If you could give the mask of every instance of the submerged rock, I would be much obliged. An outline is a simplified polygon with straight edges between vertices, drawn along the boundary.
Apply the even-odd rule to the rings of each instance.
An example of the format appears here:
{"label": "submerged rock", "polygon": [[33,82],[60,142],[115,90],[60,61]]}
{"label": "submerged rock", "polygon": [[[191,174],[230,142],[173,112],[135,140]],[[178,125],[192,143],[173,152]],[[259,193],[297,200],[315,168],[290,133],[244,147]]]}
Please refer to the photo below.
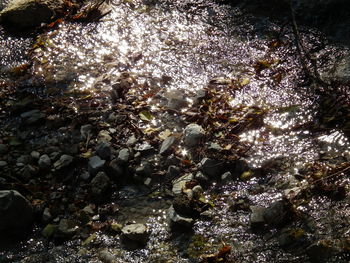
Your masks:
{"label": "submerged rock", "polygon": [[59,160],[54,163],[54,167],[56,170],[60,170],[68,167],[72,164],[73,160],[73,157],[69,155],[62,155]]}
{"label": "submerged rock", "polygon": [[38,164],[41,169],[46,169],[50,168],[51,164],[51,160],[49,156],[46,154],[45,154],[41,156],[40,157],[38,161]]}
{"label": "submerged rock", "polygon": [[204,174],[210,177],[212,177],[216,178],[222,175],[224,170],[224,163],[221,161],[208,158],[204,158],[199,164],[199,168],[203,173]]}
{"label": "submerged rock", "polygon": [[190,227],[193,225],[194,221],[194,219],[190,217],[184,216],[181,215],[176,212],[173,206],[171,206],[168,211],[168,217],[170,221],[171,225],[172,224],[178,225],[186,227]]}
{"label": "submerged rock", "polygon": [[45,118],[45,114],[41,112],[38,110],[33,110],[23,113],[20,115],[24,122],[24,123],[29,125],[34,124],[38,122],[44,118]]}
{"label": "submerged rock", "polygon": [[171,136],[167,137],[162,143],[159,151],[159,155],[160,153],[161,155],[166,153],[170,150],[173,145],[175,141],[175,137]]}
{"label": "submerged rock", "polygon": [[[193,175],[191,174],[186,174],[180,177],[175,180],[174,180],[173,184],[172,191],[174,194],[181,194],[183,189],[185,188],[187,182],[191,182],[189,181],[193,180]],[[171,169],[173,167],[173,170],[178,169],[177,167],[170,166],[169,169]],[[179,172],[178,173],[179,175]]]}
{"label": "submerged rock", "polygon": [[89,173],[93,175],[102,170],[104,165],[106,161],[101,159],[99,156],[94,156],[90,158],[89,159],[88,167]]}
{"label": "submerged rock", "polygon": [[0,230],[1,234],[0,239],[5,238],[9,236],[21,236],[25,234],[30,227],[33,222],[33,211],[29,201],[18,192],[14,190],[4,190],[0,192]]}
{"label": "submerged rock", "polygon": [[63,0],[11,0],[7,6],[0,14],[0,20],[2,24],[13,27],[20,28],[29,28],[38,26],[42,23],[47,23],[53,20],[55,16],[58,9],[63,7]]}
{"label": "submerged rock", "polygon": [[144,246],[147,242],[149,238],[150,232],[145,224],[130,224],[122,228],[123,242],[128,248],[136,248],[140,246]]}
{"label": "submerged rock", "polygon": [[100,172],[92,179],[91,184],[91,189],[93,197],[96,198],[97,201],[101,201],[105,199],[106,199],[108,192],[110,188],[110,180],[108,176],[103,172]]}
{"label": "submerged rock", "polygon": [[184,131],[184,141],[185,145],[189,147],[193,147],[199,144],[201,140],[205,137],[205,133],[206,134],[203,128],[200,125],[193,123],[186,126],[186,127]]}

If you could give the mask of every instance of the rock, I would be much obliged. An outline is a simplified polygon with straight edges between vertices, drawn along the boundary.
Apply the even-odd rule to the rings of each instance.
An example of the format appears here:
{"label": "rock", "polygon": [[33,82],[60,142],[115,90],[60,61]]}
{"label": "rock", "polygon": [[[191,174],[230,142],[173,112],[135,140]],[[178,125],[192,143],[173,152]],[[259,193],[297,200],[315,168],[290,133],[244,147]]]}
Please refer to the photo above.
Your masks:
{"label": "rock", "polygon": [[48,222],[52,217],[51,212],[50,214],[50,209],[47,207],[46,207],[43,212],[42,216],[42,220],[45,222]]}
{"label": "rock", "polygon": [[9,164],[5,161],[2,161],[1,159],[0,163],[0,167],[5,167]]}
{"label": "rock", "polygon": [[206,175],[213,178],[216,178],[223,174],[224,168],[224,164],[222,161],[206,158],[204,158],[199,164],[199,169]]}
{"label": "rock", "polygon": [[91,137],[92,131],[92,125],[90,124],[85,125],[81,126],[80,131],[81,135],[84,139],[88,139],[86,138]]}
{"label": "rock", "polygon": [[97,138],[98,143],[106,142],[107,143],[111,141],[112,140],[112,136],[111,138],[109,131],[105,130],[101,130],[98,135]]}
{"label": "rock", "polygon": [[190,217],[188,217],[182,216],[177,213],[176,212],[173,206],[171,206],[168,210],[167,214],[169,219],[172,224],[183,226],[187,228],[192,226],[194,222],[194,219]]}
{"label": "rock", "polygon": [[117,259],[116,256],[115,256],[106,249],[103,250],[98,253],[98,258],[104,263],[117,263]]}
{"label": "rock", "polygon": [[129,224],[131,225],[127,225],[122,228],[122,234],[125,239],[123,240],[128,241],[133,241],[140,245],[144,245],[147,243],[150,233],[146,225],[144,224]]}
{"label": "rock", "polygon": [[205,136],[205,132],[203,128],[199,125],[193,123],[188,125],[187,126],[184,131],[184,144],[189,147],[193,147],[197,145],[203,140]]}
{"label": "rock", "polygon": [[110,189],[110,185],[111,183],[109,177],[103,172],[98,172],[98,173],[92,180],[90,184],[91,184],[91,189],[92,195],[98,202],[106,199],[109,191]]}
{"label": "rock", "polygon": [[54,163],[54,167],[56,171],[69,167],[72,163],[73,161],[73,157],[69,155],[65,155],[65,154],[61,156],[59,160]]}
{"label": "rock", "polygon": [[56,12],[59,8],[63,7],[63,0],[11,0],[7,6],[0,14],[0,19],[2,24],[15,28],[30,28],[38,26],[42,23],[47,23],[53,20],[55,16]]}
{"label": "rock", "polygon": [[171,148],[173,145],[175,141],[175,137],[174,136],[170,136],[168,137],[163,141],[159,151],[159,154],[163,155],[164,154],[168,152]]}
{"label": "rock", "polygon": [[287,247],[294,246],[292,247],[301,246],[305,247],[305,232],[303,229],[299,228],[294,228],[290,229],[282,229],[281,233],[278,237],[277,239],[280,246],[283,247]]}
{"label": "rock", "polygon": [[128,148],[124,148],[120,150],[118,156],[118,160],[119,160],[123,163],[127,163],[129,161],[131,154],[129,149]]}
{"label": "rock", "polygon": [[199,196],[204,192],[202,187],[199,185],[197,185],[192,188],[193,194],[196,198],[197,197]]}
{"label": "rock", "polygon": [[307,255],[309,256],[310,262],[315,263],[329,262],[328,261],[328,260],[334,252],[334,250],[331,245],[327,241],[323,240],[316,242],[308,247],[306,250]]}
{"label": "rock", "polygon": [[90,158],[89,157],[88,168],[89,172],[91,175],[95,175],[98,172],[102,170],[104,165],[106,161],[101,159],[99,156],[94,156]]}
{"label": "rock", "polygon": [[276,227],[279,227],[285,224],[289,221],[291,215],[289,210],[285,202],[286,201],[281,200],[273,203],[268,207],[264,210],[264,212],[263,216],[264,220],[268,225]]}
{"label": "rock", "polygon": [[124,176],[126,173],[125,165],[121,163],[120,162],[118,159],[114,159],[110,162],[109,166],[110,174],[112,175],[112,179],[115,178],[119,179],[124,177]]}
{"label": "rock", "polygon": [[51,164],[51,160],[49,156],[45,154],[41,156],[40,157],[38,163],[39,167],[42,169],[46,169],[50,168]]}
{"label": "rock", "polygon": [[250,208],[252,212],[250,218],[250,226],[252,229],[253,230],[260,230],[264,227],[265,221],[264,216],[264,212],[266,208],[258,206],[251,206]]}
{"label": "rock", "polygon": [[145,142],[141,144],[136,146],[135,148],[134,146],[135,151],[136,151],[140,152],[142,156],[145,156],[150,154],[154,152],[154,147],[149,144],[148,142]]}
{"label": "rock", "polygon": [[38,110],[33,110],[23,113],[20,115],[23,120],[25,124],[31,125],[36,123],[40,121],[44,118],[45,118],[45,114],[41,112]]}
{"label": "rock", "polygon": [[216,151],[219,152],[223,150],[223,149],[219,144],[211,142],[209,146],[208,145],[208,150]]}
{"label": "rock", "polygon": [[227,183],[233,180],[233,176],[232,176],[231,172],[225,172],[225,173],[221,175],[221,180],[223,183]]}
{"label": "rock", "polygon": [[76,233],[79,228],[76,223],[72,220],[68,219],[61,219],[59,223],[57,231],[56,236],[60,238],[70,238],[76,234]]}
{"label": "rock", "polygon": [[131,135],[133,136],[129,137],[126,143],[126,145],[131,147],[135,145],[137,142],[137,137],[136,139],[135,135]]}
{"label": "rock", "polygon": [[209,182],[209,181],[208,177],[203,174],[203,173],[199,171],[199,172],[196,173],[195,178],[196,180],[202,184],[208,184]]}
{"label": "rock", "polygon": [[110,144],[105,142],[101,142],[96,148],[96,154],[101,158],[105,160],[109,160],[111,156],[111,152],[112,153]]}
{"label": "rock", "polygon": [[198,217],[201,212],[201,208],[198,202],[197,202],[186,194],[184,193],[185,194],[180,194],[176,195],[173,201],[173,206],[177,214],[187,217],[189,217],[193,218]]}
{"label": "rock", "polygon": [[6,154],[8,151],[8,146],[4,144],[0,144],[0,154]]}
{"label": "rock", "polygon": [[184,93],[180,90],[171,90],[167,92],[165,92],[164,96],[167,100],[167,106],[168,108],[178,110],[187,106],[188,104],[185,97]]}
{"label": "rock", "polygon": [[18,158],[17,159],[17,164],[28,164],[32,161],[32,157],[29,155],[22,155]]}
{"label": "rock", "polygon": [[135,173],[136,171],[136,174],[142,177],[151,177],[153,172],[153,171],[152,167],[150,163],[146,161],[142,161],[139,167],[137,167]]}
{"label": "rock", "polygon": [[54,224],[49,224],[47,225],[46,225],[44,229],[42,231],[42,235],[46,238],[52,238],[57,231],[58,227],[58,225]]}
{"label": "rock", "polygon": [[32,151],[31,154],[30,154],[33,159],[38,160],[40,156],[40,153],[36,151]]}
{"label": "rock", "polygon": [[0,230],[1,234],[0,239],[13,236],[23,236],[33,223],[33,210],[28,200],[24,197],[18,192],[14,190],[2,190],[0,193]]}
{"label": "rock", "polygon": [[177,194],[181,194],[183,189],[185,188],[187,182],[191,182],[189,181],[193,180],[193,174],[186,174],[174,180],[173,183],[172,192],[177,195]]}
{"label": "rock", "polygon": [[84,180],[88,180],[90,177],[90,173],[87,171],[85,171],[80,174],[80,178]]}

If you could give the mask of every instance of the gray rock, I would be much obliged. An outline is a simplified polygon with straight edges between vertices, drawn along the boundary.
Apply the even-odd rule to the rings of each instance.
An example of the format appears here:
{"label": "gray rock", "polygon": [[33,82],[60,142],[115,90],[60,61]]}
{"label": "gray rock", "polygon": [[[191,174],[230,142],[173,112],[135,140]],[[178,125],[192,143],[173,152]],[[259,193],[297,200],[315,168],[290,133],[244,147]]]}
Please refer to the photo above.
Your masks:
{"label": "gray rock", "polygon": [[86,125],[81,126],[80,130],[81,136],[85,139],[89,137],[90,135],[91,137],[92,129],[93,128],[91,124],[88,124]]}
{"label": "gray rock", "polygon": [[98,143],[106,142],[107,143],[111,141],[112,140],[112,136],[111,138],[109,131],[105,130],[101,130],[98,135],[97,138]]}
{"label": "gray rock", "polygon": [[321,240],[321,241],[316,242],[310,246],[306,249],[307,255],[309,256],[310,262],[315,263],[319,263],[328,262],[328,260],[332,255],[334,252],[333,247],[329,245],[329,242]]}
{"label": "gray rock", "polygon": [[290,214],[288,210],[284,201],[280,200],[273,203],[268,207],[264,210],[264,214],[263,216],[265,221],[268,225],[277,227],[283,225],[288,221]]}
{"label": "gray rock", "polygon": [[126,143],[126,145],[131,147],[135,145],[137,143],[137,139],[136,139],[135,135],[131,135],[133,136],[129,137]]}
{"label": "gray rock", "polygon": [[30,154],[33,159],[38,160],[40,156],[40,153],[36,151],[32,151],[31,154]]}
{"label": "gray rock", "polygon": [[218,151],[219,152],[223,150],[223,149],[219,144],[211,142],[208,147],[208,150]]}
{"label": "gray rock", "polygon": [[73,157],[69,155],[65,155],[65,154],[61,156],[59,160],[54,163],[54,166],[55,170],[60,170],[68,167],[72,164],[73,160]]}
{"label": "gray rock", "polygon": [[193,225],[194,221],[194,219],[190,217],[187,217],[177,214],[173,206],[171,206],[168,210],[167,214],[171,224],[179,225],[182,226],[186,227],[190,227]]}
{"label": "gray rock", "polygon": [[38,122],[44,118],[45,118],[45,114],[41,112],[38,110],[33,110],[23,113],[20,115],[24,122],[25,123],[29,125],[34,124]]}
{"label": "gray rock", "polygon": [[167,170],[166,177],[168,179],[173,179],[179,177],[181,172],[179,167],[178,167],[174,165],[170,165]]}
{"label": "gray rock", "polygon": [[144,224],[129,224],[131,225],[127,225],[122,228],[122,233],[124,237],[130,240],[135,241],[138,243],[145,244],[147,243],[150,233],[146,225]]}
{"label": "gray rock", "polygon": [[112,153],[110,144],[106,142],[101,142],[96,148],[96,154],[101,158],[105,160],[109,160],[111,157],[111,155]]}
{"label": "gray rock", "polygon": [[111,183],[109,177],[103,172],[98,172],[98,174],[92,179],[90,184],[91,186],[91,191],[94,198],[96,198],[97,201],[101,201],[107,198],[108,197],[107,195],[110,189]]}
{"label": "gray rock", "polygon": [[200,171],[196,173],[195,178],[196,180],[202,184],[208,184],[209,180],[208,177],[201,172]]}
{"label": "gray rock", "polygon": [[42,217],[42,218],[44,222],[48,222],[52,217],[51,212],[50,214],[50,209],[47,207],[46,207],[43,212]]}
{"label": "gray rock", "polygon": [[160,149],[159,153],[161,154],[165,154],[166,153],[170,150],[173,145],[175,141],[175,137],[171,136],[168,137],[163,141],[161,146]]}
{"label": "gray rock", "polygon": [[46,169],[50,168],[51,164],[51,160],[49,156],[45,154],[41,156],[40,157],[38,163],[39,167],[42,169]]}
{"label": "gray rock", "polygon": [[135,171],[137,175],[144,177],[151,177],[153,172],[153,171],[152,167],[150,163],[146,161],[142,161],[139,167],[136,168],[136,171]]}
{"label": "gray rock", "polygon": [[5,161],[2,161],[1,159],[0,163],[0,167],[5,167],[9,164]]}
{"label": "gray rock", "polygon": [[33,222],[33,211],[29,201],[18,192],[14,190],[2,190],[0,193],[0,231],[2,234],[0,238],[6,238],[7,235],[22,236],[29,229]]}
{"label": "gray rock", "polygon": [[193,174],[186,174],[182,176],[173,181],[172,193],[173,192],[175,194],[181,194],[183,189],[185,188],[187,182],[193,180]]}
{"label": "gray rock", "polygon": [[111,173],[114,179],[115,178],[120,178],[124,177],[125,173],[125,169],[123,164],[117,159],[113,159],[110,163],[109,166]]}
{"label": "gray rock", "polygon": [[95,175],[98,172],[102,170],[104,165],[106,161],[101,159],[99,156],[94,156],[90,158],[89,157],[88,168],[89,172],[91,175]]}
{"label": "gray rock", "polygon": [[225,172],[225,173],[221,175],[221,179],[223,183],[227,183],[231,181],[232,181],[233,177],[231,173],[232,172]]}
{"label": "gray rock", "polygon": [[203,192],[203,188],[199,185],[197,185],[192,188],[193,194],[196,198],[197,197],[200,196]]}
{"label": "gray rock", "polygon": [[89,172],[85,171],[80,174],[80,178],[84,180],[88,180],[90,177],[90,176]]}
{"label": "gray rock", "polygon": [[170,90],[164,94],[165,99],[166,97],[167,102],[167,106],[168,108],[178,110],[187,106],[188,104],[186,101],[186,99],[184,93],[180,90]]}
{"label": "gray rock", "polygon": [[8,146],[4,144],[0,144],[0,154],[6,154],[8,151]]}
{"label": "gray rock", "polygon": [[104,263],[116,263],[118,262],[116,256],[111,253],[106,249],[103,250],[98,253],[98,258]]}
{"label": "gray rock", "polygon": [[73,236],[77,232],[78,228],[77,224],[73,221],[68,219],[61,219],[59,223],[56,235],[60,237],[69,238]]}
{"label": "gray rock", "polygon": [[128,148],[124,148],[120,150],[118,154],[118,160],[119,160],[124,163],[126,163],[130,160],[131,154],[129,149]]}
{"label": "gray rock", "polygon": [[24,28],[29,28],[38,26],[42,23],[47,23],[51,21],[54,17],[57,10],[61,7],[63,7],[63,0],[11,0],[7,6],[0,14],[0,18],[2,23],[13,27]]}
{"label": "gray rock", "polygon": [[252,212],[250,216],[250,227],[254,230],[258,230],[264,227],[265,222],[264,217],[264,212],[266,208],[258,206],[251,206],[250,208]]}
{"label": "gray rock", "polygon": [[28,164],[32,161],[32,157],[29,155],[21,155],[19,158],[18,157],[16,162],[19,164]]}
{"label": "gray rock", "polygon": [[210,177],[218,177],[223,174],[224,170],[224,165],[222,161],[206,158],[204,158],[199,164],[199,169],[206,175]]}
{"label": "gray rock", "polygon": [[189,147],[193,147],[197,145],[204,139],[205,135],[206,135],[204,130],[201,126],[194,123],[188,125],[187,126],[184,131],[184,144]]}
{"label": "gray rock", "polygon": [[142,153],[140,154],[144,156],[146,155],[154,152],[154,147],[149,144],[148,142],[145,142],[141,144],[136,146],[134,149],[139,152]]}

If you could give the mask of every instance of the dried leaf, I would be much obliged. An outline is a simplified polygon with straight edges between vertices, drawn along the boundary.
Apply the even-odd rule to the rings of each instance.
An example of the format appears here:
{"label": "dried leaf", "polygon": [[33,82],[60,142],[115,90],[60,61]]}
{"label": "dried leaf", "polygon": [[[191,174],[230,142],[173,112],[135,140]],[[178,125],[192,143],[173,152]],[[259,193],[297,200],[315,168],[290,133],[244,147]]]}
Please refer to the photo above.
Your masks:
{"label": "dried leaf", "polygon": [[144,110],[145,111],[141,111],[139,114],[139,115],[141,119],[141,120],[146,121],[147,121],[147,122],[152,120],[153,118],[154,120],[154,116],[148,111]]}

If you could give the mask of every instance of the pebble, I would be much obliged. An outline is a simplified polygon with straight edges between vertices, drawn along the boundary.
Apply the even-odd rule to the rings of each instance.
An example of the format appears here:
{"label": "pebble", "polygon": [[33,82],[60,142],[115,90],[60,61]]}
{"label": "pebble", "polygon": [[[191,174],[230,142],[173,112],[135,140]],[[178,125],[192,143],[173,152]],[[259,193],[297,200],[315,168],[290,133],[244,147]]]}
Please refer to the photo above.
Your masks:
{"label": "pebble", "polygon": [[6,167],[8,163],[6,161],[2,161],[1,159],[0,163],[0,167]]}
{"label": "pebble", "polygon": [[99,157],[103,159],[108,160],[110,159],[112,153],[110,143],[105,142],[101,142],[96,148],[96,153]]}
{"label": "pebble", "polygon": [[6,154],[8,151],[8,146],[4,144],[0,144],[0,154]]}
{"label": "pebble", "polygon": [[97,201],[101,201],[105,199],[106,199],[108,192],[110,188],[110,184],[111,184],[109,177],[103,172],[98,172],[96,176],[92,179],[90,184],[91,186],[91,191],[94,198],[96,198]]}
{"label": "pebble", "polygon": [[146,225],[144,224],[129,224],[131,225],[127,225],[122,228],[122,232],[123,236],[130,240],[135,241],[139,243],[143,244],[147,243],[150,233]]}
{"label": "pebble", "polygon": [[171,136],[168,137],[163,141],[159,151],[159,154],[163,155],[164,154],[168,152],[171,148],[173,145],[175,141],[175,137]]}
{"label": "pebble", "polygon": [[172,191],[174,194],[181,194],[183,189],[185,188],[187,182],[193,180],[193,174],[186,174],[180,177],[175,180],[174,180],[173,184]]}
{"label": "pebble", "polygon": [[80,130],[81,136],[85,139],[89,137],[90,135],[91,137],[92,129],[92,125],[90,124],[85,125],[81,126]]}
{"label": "pebble", "polygon": [[51,164],[51,160],[49,156],[45,154],[41,156],[40,157],[38,163],[39,167],[42,169],[46,169],[50,168]]}
{"label": "pebble", "polygon": [[203,128],[199,125],[194,123],[187,125],[184,131],[184,144],[189,147],[193,147],[197,145],[202,141],[205,136],[205,132]]}
{"label": "pebble", "polygon": [[169,219],[172,224],[180,225],[186,227],[190,227],[193,225],[194,221],[194,219],[190,217],[180,216],[182,215],[177,214],[173,206],[171,206],[168,210],[167,214]]}
{"label": "pebble", "polygon": [[106,161],[101,159],[99,156],[94,156],[90,158],[89,157],[88,169],[90,174],[93,175],[102,170],[104,165]]}
{"label": "pebble", "polygon": [[203,173],[204,174],[210,177],[218,177],[222,175],[224,169],[224,165],[222,161],[212,159],[208,158],[203,158],[201,162],[199,164],[199,168]]}
{"label": "pebble", "polygon": [[119,160],[124,163],[127,163],[129,161],[131,154],[129,149],[128,148],[124,148],[120,150],[118,156],[118,160]]}
{"label": "pebble", "polygon": [[221,175],[221,179],[223,183],[227,183],[231,181],[232,181],[233,177],[231,173],[232,172],[225,172],[225,173]]}
{"label": "pebble", "polygon": [[44,117],[45,119],[45,114],[41,112],[38,110],[33,110],[23,113],[20,115],[24,122],[29,125],[34,124],[43,119]]}
{"label": "pebble", "polygon": [[68,167],[72,164],[73,160],[73,157],[69,155],[65,155],[65,154],[61,156],[59,160],[54,163],[54,167],[56,170],[60,170],[64,168]]}

